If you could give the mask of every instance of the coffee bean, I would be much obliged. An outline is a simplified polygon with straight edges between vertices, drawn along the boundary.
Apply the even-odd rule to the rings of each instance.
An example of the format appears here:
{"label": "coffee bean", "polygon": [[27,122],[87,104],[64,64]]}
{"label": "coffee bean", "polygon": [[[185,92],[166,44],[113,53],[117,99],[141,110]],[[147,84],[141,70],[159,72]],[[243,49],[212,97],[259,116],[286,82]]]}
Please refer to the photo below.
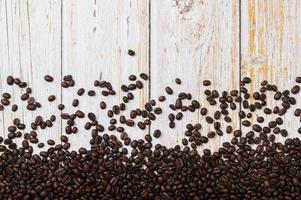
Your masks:
{"label": "coffee bean", "polygon": [[260,125],[256,124],[255,123],[252,127],[254,131],[258,132],[262,131],[262,127]]}
{"label": "coffee bean", "polygon": [[299,85],[295,85],[291,90],[292,94],[296,94],[299,93],[300,90],[300,86]]}
{"label": "coffee bean", "polygon": [[7,84],[9,85],[13,85],[14,83],[14,78],[12,76],[8,76],[7,79]]}
{"label": "coffee bean", "polygon": [[169,87],[166,87],[165,90],[167,94],[172,95],[173,94],[173,90]]}
{"label": "coffee bean", "polygon": [[77,94],[78,96],[82,96],[85,92],[85,89],[84,88],[80,88],[79,90],[78,88]]}
{"label": "coffee bean", "polygon": [[129,48],[128,53],[130,56],[134,56],[135,55],[135,51],[134,51],[130,49]]}
{"label": "coffee bean", "polygon": [[161,102],[164,102],[166,100],[165,96],[161,96],[157,99]]}
{"label": "coffee bean", "polygon": [[143,83],[140,81],[136,81],[136,86],[138,89],[142,89],[143,87]]}
{"label": "coffee bean", "polygon": [[12,106],[12,112],[16,112],[18,110],[18,106],[15,104],[13,105]]}
{"label": "coffee bean", "polygon": [[58,107],[59,110],[62,110],[66,107],[62,104],[59,104]]}
{"label": "coffee bean", "polygon": [[208,86],[212,84],[211,83],[209,80],[204,80],[203,83],[204,86]]}
{"label": "coffee bean", "polygon": [[54,140],[49,139],[48,141],[47,139],[47,144],[52,146],[53,145],[55,144]]}
{"label": "coffee bean", "polygon": [[209,116],[208,115],[205,119],[208,124],[212,124],[214,120],[213,119],[213,118]]}
{"label": "coffee bean", "polygon": [[73,107],[77,107],[79,104],[79,100],[78,99],[74,99],[72,103]]}
{"label": "coffee bean", "polygon": [[48,100],[49,102],[53,102],[56,98],[54,95],[50,95],[48,98]]}
{"label": "coffee bean", "polygon": [[143,130],[146,128],[145,124],[142,122],[138,122],[137,124],[140,129]]}
{"label": "coffee bean", "polygon": [[45,75],[44,78],[45,81],[49,82],[53,82],[53,80],[54,80],[52,76],[48,75]]}
{"label": "coffee bean", "polygon": [[141,73],[140,76],[143,80],[148,80],[148,78],[149,78],[147,74],[143,73]]}
{"label": "coffee bean", "polygon": [[157,129],[156,129],[153,134],[153,135],[155,138],[159,138],[161,135],[161,131]]}
{"label": "coffee bean", "polygon": [[198,101],[194,100],[191,102],[191,104],[195,109],[199,109],[200,107],[200,103]]}
{"label": "coffee bean", "polygon": [[94,90],[89,90],[88,92],[88,96],[95,96],[96,94]]}
{"label": "coffee bean", "polygon": [[102,109],[106,109],[106,103],[103,101],[101,101],[100,104],[100,108]]}
{"label": "coffee bean", "polygon": [[294,114],[296,117],[300,117],[301,113],[301,109],[297,108],[294,112]]}
{"label": "coffee bean", "polygon": [[216,134],[214,131],[210,131],[207,135],[208,138],[214,138]]}
{"label": "coffee bean", "polygon": [[207,113],[207,109],[206,108],[202,108],[200,112],[201,114],[201,115],[205,116]]}
{"label": "coffee bean", "polygon": [[242,83],[250,83],[251,81],[252,80],[248,77],[244,77],[242,81],[244,82]]}
{"label": "coffee bean", "polygon": [[182,83],[181,79],[177,78],[175,80],[176,84],[180,85]]}

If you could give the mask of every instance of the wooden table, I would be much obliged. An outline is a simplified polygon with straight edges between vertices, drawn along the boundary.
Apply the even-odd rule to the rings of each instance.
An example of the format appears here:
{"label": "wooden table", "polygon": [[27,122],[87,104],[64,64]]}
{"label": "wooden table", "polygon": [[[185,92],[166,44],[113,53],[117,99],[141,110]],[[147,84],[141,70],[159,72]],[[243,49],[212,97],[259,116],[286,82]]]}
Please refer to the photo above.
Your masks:
{"label": "wooden table", "polygon": [[[151,80],[145,83],[145,90],[135,91],[136,97],[129,107],[142,106],[150,99],[155,99],[164,92],[165,86],[172,86],[176,92],[183,91],[190,91],[194,98],[200,100],[204,100],[202,80],[209,79],[213,82],[210,89],[227,90],[238,88],[240,79],[245,76],[250,76],[253,80],[249,88],[251,92],[259,89],[261,80],[266,80],[282,89],[293,86],[295,77],[301,74],[301,0],[245,0],[237,1],[223,0],[113,0],[107,1],[101,0],[0,0],[0,93],[9,92],[13,94],[13,101],[20,106],[15,114],[8,107],[0,115],[0,135],[7,135],[7,128],[16,116],[28,124],[39,114],[46,118],[53,113],[59,116],[58,104],[62,102],[66,105],[66,112],[78,110],[97,112],[99,120],[105,124],[108,120],[102,117],[105,113],[99,109],[99,100],[110,101],[110,106],[119,103],[122,95],[118,94],[113,98],[96,97],[94,98],[80,97],[80,108],[74,108],[70,105],[79,87],[83,87],[93,89],[93,81],[98,78],[111,81],[115,88],[124,83],[128,83],[127,75],[145,72],[150,74]],[[163,130],[162,137],[156,141],[168,145],[180,144],[187,123],[204,122],[203,118],[198,112],[186,114],[183,120],[176,124],[176,129],[168,129],[167,110],[148,130],[142,131],[136,128],[126,129],[130,136],[137,139],[158,128]],[[27,81],[32,88],[34,96],[43,104],[43,108],[35,112],[26,111],[26,104],[18,98],[25,90],[6,85],[6,78],[9,74]],[[90,133],[83,129],[84,121],[77,121],[80,133],[70,136],[73,150],[83,146],[88,146]],[[57,142],[67,122],[59,121],[53,128],[38,131],[40,141],[44,141],[53,137]],[[292,115],[293,109],[286,114],[283,127],[289,130],[289,137],[299,137],[297,130],[301,122]],[[76,87],[72,89],[61,89],[60,84],[62,76],[71,73],[76,81]],[[228,141],[231,135],[225,135],[221,137],[217,137],[201,148],[217,149],[223,141]],[[233,128],[240,129],[237,111],[231,113]],[[54,76],[55,80],[51,85],[43,80],[45,73]],[[46,98],[52,94],[57,95],[57,101],[49,103]],[[182,86],[177,86],[173,80],[177,77],[182,78]],[[133,49],[137,54],[132,57],[127,54],[127,49]],[[203,131],[213,129],[209,126],[204,126]],[[176,97],[168,98],[168,102],[174,102]],[[208,102],[202,101],[202,106],[208,106]],[[269,100],[268,105],[274,105],[273,100]],[[280,135],[277,140],[284,141]],[[209,111],[213,113],[216,107]],[[301,100],[299,94],[296,99]],[[166,102],[163,107],[167,109]],[[254,114],[253,121],[257,118]],[[30,130],[28,126],[25,132]]]}

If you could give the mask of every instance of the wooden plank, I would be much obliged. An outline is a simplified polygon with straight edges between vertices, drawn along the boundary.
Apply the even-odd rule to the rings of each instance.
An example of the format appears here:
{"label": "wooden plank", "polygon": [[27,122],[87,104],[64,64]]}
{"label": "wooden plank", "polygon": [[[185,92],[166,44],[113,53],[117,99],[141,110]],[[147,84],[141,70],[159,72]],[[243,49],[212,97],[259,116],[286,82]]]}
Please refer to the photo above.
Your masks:
{"label": "wooden plank", "polygon": [[[19,105],[19,109],[16,113],[11,112],[11,107],[7,107],[4,112],[3,117],[5,134],[7,131],[7,127],[12,124],[12,120],[17,117],[28,126],[24,132],[31,131],[30,124],[37,115],[41,115],[44,119],[49,118],[50,114],[57,114],[56,107],[59,102],[49,103],[47,100],[48,95],[53,94],[60,97],[61,89],[57,83],[47,84],[43,79],[44,75],[48,73],[59,79],[61,74],[60,65],[60,37],[56,37],[60,34],[60,1],[48,0],[50,1],[1,1],[1,9],[4,13],[0,13],[6,17],[1,17],[1,31],[3,32],[1,42],[4,48],[1,48],[1,80],[2,92],[8,92],[12,94],[12,103]],[[34,112],[28,111],[26,108],[27,103],[20,100],[20,96],[25,92],[25,89],[21,89],[16,86],[8,86],[6,83],[6,76],[12,75],[28,83],[28,87],[32,87],[33,91],[32,95],[36,100],[42,104],[42,108]],[[56,123],[51,129],[37,130],[38,136],[41,142],[46,142],[47,139],[52,138],[58,140],[60,135],[60,123]],[[23,139],[18,139],[19,144]]]}
{"label": "wooden plank", "polygon": [[[1,0],[0,3],[0,35],[3,37],[0,37],[0,47],[1,45],[0,52],[0,66],[1,64],[0,71],[0,91],[1,97],[4,90],[5,90],[4,85],[6,80],[2,80],[5,79],[5,75],[4,75],[3,71],[8,63],[8,58],[9,60],[8,53],[8,48],[7,29],[7,15],[6,2],[3,0]],[[1,111],[0,118],[0,135],[1,137],[5,137],[6,133],[4,124],[5,124],[4,120],[5,120],[3,111]]]}
{"label": "wooden plank", "polygon": [[[290,88],[295,85],[295,77],[301,75],[301,54],[300,50],[301,46],[301,1],[262,1],[258,0],[246,1],[242,1],[241,13],[242,13],[241,21],[242,27],[242,75],[251,77],[253,80],[249,88],[251,92],[259,90],[261,81],[266,80],[271,84],[276,84],[280,91]],[[297,129],[301,126],[299,119],[293,116],[293,111],[301,104],[297,103],[298,104],[291,109],[283,117],[284,123],[281,127],[287,129],[289,133],[289,137],[298,137]],[[272,108],[277,105],[282,103],[273,101],[274,92],[269,92],[267,100],[267,106]],[[271,120],[275,120],[276,116],[266,116],[261,112],[257,112],[256,115],[263,115],[266,119],[266,124]],[[285,139],[278,134],[276,137],[279,142]],[[293,95],[297,100],[297,102],[301,100],[299,95]],[[253,122],[256,123],[256,118],[253,118]]]}
{"label": "wooden plank", "polygon": [[[156,98],[162,94],[165,94],[165,86],[171,86],[176,94],[168,97],[167,101],[158,105],[164,107],[164,112],[159,121],[152,125],[151,133],[158,128],[164,131],[159,141],[168,146],[179,144],[184,137],[185,127],[187,123],[195,123],[199,122],[203,125],[202,134],[206,136],[208,131],[213,130],[213,126],[208,126],[200,112],[186,113],[183,121],[176,123],[176,129],[173,130],[168,128],[168,115],[171,111],[168,107],[168,103],[174,103],[179,92],[186,91],[190,92],[194,98],[200,101],[202,107],[210,107],[203,93],[205,89],[216,89],[219,91],[237,89],[239,82],[239,6],[237,2],[233,1],[179,1],[151,1],[151,97]],[[217,150],[221,143],[230,140],[231,135],[225,135],[222,137],[217,136],[202,148],[209,148],[212,150]],[[233,119],[233,128],[238,130],[239,126],[237,115],[237,111],[232,113],[229,109],[230,115]],[[204,87],[201,82],[206,79],[212,80],[212,85],[208,88]],[[181,78],[183,83],[178,87],[174,81],[176,77]],[[219,108],[216,107],[210,108],[209,116]],[[226,124],[221,121],[224,130]]]}
{"label": "wooden plank", "polygon": [[[109,120],[102,116],[107,114],[107,110],[101,110],[99,106],[100,101],[104,101],[108,102],[107,108],[112,108],[113,105],[121,103],[122,97],[125,93],[119,93],[121,84],[129,84],[127,77],[131,74],[138,74],[142,72],[148,72],[148,1],[131,0],[131,1],[116,0],[112,1],[67,1],[63,3],[63,75],[72,74],[76,83],[74,88],[63,89],[63,102],[66,106],[65,112],[74,112],[79,109],[86,113],[91,112],[95,113],[99,122],[104,125],[107,125]],[[76,120],[76,125],[79,129],[79,133],[69,136],[73,150],[83,146],[88,147],[91,136],[90,131],[84,130],[84,124],[89,121],[86,117],[85,120]],[[101,79],[110,82],[117,93],[114,97],[105,97],[101,95],[101,89],[93,87],[93,81]],[[148,98],[148,83],[144,82],[144,90],[134,91],[135,99],[131,103],[127,105],[127,111],[135,106],[140,105],[141,108]],[[88,98],[87,94],[78,98],[81,101],[79,107],[73,108],[71,104],[75,96],[76,92],[81,86],[87,90],[95,89],[97,96]],[[139,138],[143,137],[142,131],[146,134],[147,130],[141,131],[135,128],[127,128],[126,130],[132,138]],[[135,49],[136,55],[132,57],[127,54],[128,49]],[[117,137],[119,137],[119,133],[115,132]],[[64,120],[63,128],[66,122]]]}

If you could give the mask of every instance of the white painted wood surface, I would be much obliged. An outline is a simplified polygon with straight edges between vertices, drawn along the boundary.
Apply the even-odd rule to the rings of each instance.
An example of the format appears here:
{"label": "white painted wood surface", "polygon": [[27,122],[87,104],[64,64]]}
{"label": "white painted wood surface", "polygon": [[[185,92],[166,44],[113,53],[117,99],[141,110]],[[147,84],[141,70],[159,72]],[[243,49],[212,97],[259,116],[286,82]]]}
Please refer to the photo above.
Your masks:
{"label": "white painted wood surface", "polygon": [[[243,1],[242,2],[241,12],[242,30],[241,34],[242,56],[242,76],[250,76],[253,80],[249,88],[251,92],[260,90],[260,84],[263,80],[267,80],[271,84],[276,84],[280,91],[293,87],[296,83],[294,78],[301,75],[301,2],[292,0],[288,1]],[[282,127],[288,130],[290,137],[298,137],[301,135],[297,131],[300,126],[300,119],[293,115],[295,109],[300,107],[300,94],[296,95],[290,95],[296,98],[298,103],[283,116],[284,123]],[[274,92],[269,92],[267,104],[273,107],[277,105],[281,107],[281,102],[273,100]],[[271,115],[266,115],[262,112],[256,113],[266,117],[266,125],[270,120],[274,120],[279,116]],[[279,133],[276,137],[278,141],[284,141],[285,139]],[[255,124],[256,118],[252,117]]]}
{"label": "white painted wood surface", "polygon": [[[205,117],[200,115],[199,109],[193,113],[185,111],[183,121],[176,121],[176,128],[171,130],[168,126],[169,121],[167,114],[173,111],[167,106],[171,103],[175,103],[177,96],[179,92],[191,92],[193,99],[202,101],[200,106],[210,108],[208,114],[213,117],[215,111],[220,109],[218,106],[210,107],[203,90],[209,89],[224,90],[231,90],[237,88],[239,83],[239,17],[239,10],[238,3],[229,1],[194,1],[192,5],[186,4],[186,9],[183,1],[174,2],[174,4],[170,1],[152,1],[151,6],[151,92],[152,98],[156,98],[161,94],[166,94],[165,87],[170,86],[175,89],[172,97],[167,95],[167,101],[158,105],[164,106],[165,114],[152,127],[152,131],[158,128],[164,131],[159,141],[171,146],[177,143],[181,144],[182,139],[186,130],[186,124],[189,123],[195,124],[200,122],[203,127],[201,133],[206,136],[208,132],[214,130],[213,124],[209,125],[205,122]],[[226,134],[222,137],[217,136],[203,147],[217,150],[221,141],[227,140],[228,136]],[[230,110],[230,115],[233,119],[233,129],[238,128],[237,112],[232,114]],[[211,80],[212,83],[210,87],[203,87],[203,80],[207,79]],[[182,78],[182,85],[176,85],[175,83],[175,78]],[[224,128],[227,123],[222,123]],[[184,103],[188,106],[188,100]]]}
{"label": "white painted wood surface", "polygon": [[[230,90],[238,87],[241,69],[241,76],[250,76],[254,79],[251,85],[251,91],[258,87],[259,81],[266,79],[282,88],[293,85],[295,76],[301,74],[300,35],[301,30],[300,1],[249,1],[243,0],[239,3],[235,1],[183,0],[134,0],[90,1],[78,0],[74,1],[46,0],[11,1],[0,0],[0,93],[9,92],[13,94],[13,101],[20,107],[16,113],[11,113],[11,107],[7,107],[0,115],[0,136],[7,136],[7,128],[17,116],[28,125],[25,132],[30,131],[30,122],[38,115],[48,118],[51,113],[55,113],[59,119],[60,112],[56,107],[61,102],[67,105],[64,113],[79,110],[92,111],[98,114],[98,120],[103,124],[107,124],[106,112],[99,109],[100,100],[110,101],[109,106],[119,103],[123,95],[119,93],[114,97],[103,98],[98,94],[102,91],[92,85],[95,79],[109,80],[117,92],[121,84],[128,84],[128,74],[150,73],[150,83],[144,81],[144,90],[135,91],[135,99],[126,110],[138,106],[142,109],[147,101],[152,98],[157,99],[159,95],[164,94],[166,86],[172,86],[175,92],[188,91],[198,100],[204,100],[202,80],[207,79],[212,81],[211,89]],[[184,121],[176,122],[176,129],[169,129],[167,115],[169,111],[166,106],[162,115],[150,128],[151,134],[157,127],[163,130],[162,138],[154,140],[167,145],[181,144],[186,123],[201,122],[204,127],[203,134],[211,128],[203,124],[204,118],[197,113],[185,113]],[[24,90],[6,85],[6,78],[10,74],[25,80],[33,90],[33,94],[44,107],[35,112],[25,110],[26,104],[18,99]],[[64,131],[66,121],[56,121],[54,128],[37,131],[42,143],[51,138],[58,142],[60,136]],[[81,146],[88,146],[89,142],[90,132],[83,129],[85,121],[76,121],[80,132],[71,136],[72,149],[77,149]],[[70,73],[76,81],[75,87],[66,89],[60,87],[61,77]],[[203,147],[216,150],[223,141],[229,140],[230,136],[217,137]],[[285,127],[297,137],[296,130],[299,126],[299,120],[292,121],[288,112]],[[79,87],[96,90],[97,97],[82,96],[78,98],[75,93]],[[142,131],[137,128],[125,129],[130,136],[136,139],[142,138],[149,130]],[[42,79],[46,73],[54,76],[55,81],[49,84]],[[237,112],[231,113],[234,128],[239,128]],[[77,97],[80,101],[79,108],[72,108],[71,101]],[[46,98],[52,94],[57,95],[57,101],[49,103]],[[126,54],[128,49],[134,49],[137,55],[133,57]],[[173,80],[177,77],[182,79],[182,85],[177,86]],[[169,99],[164,103],[176,101],[174,97]],[[208,107],[207,102],[203,101],[202,106]],[[242,58],[240,67],[240,44]]]}

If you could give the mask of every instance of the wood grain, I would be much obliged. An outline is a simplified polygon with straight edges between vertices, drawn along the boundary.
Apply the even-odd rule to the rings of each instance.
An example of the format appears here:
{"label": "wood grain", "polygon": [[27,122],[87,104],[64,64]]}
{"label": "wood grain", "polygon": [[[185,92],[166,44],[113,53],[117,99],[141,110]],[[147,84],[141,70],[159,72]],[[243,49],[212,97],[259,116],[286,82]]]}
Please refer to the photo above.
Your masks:
{"label": "wood grain", "polygon": [[[48,84],[43,80],[44,75],[48,73],[59,79],[60,79],[60,56],[61,49],[60,40],[60,24],[60,1],[49,0],[49,1],[14,1],[1,1],[1,46],[0,50],[1,58],[1,92],[8,92],[12,94],[12,103],[19,105],[19,109],[16,113],[11,112],[11,106],[7,107],[3,113],[1,121],[3,121],[2,128],[4,133],[7,134],[7,127],[11,125],[14,118],[18,118],[27,125],[27,133],[30,129],[30,124],[37,115],[41,115],[44,119],[50,118],[50,113],[57,114],[56,109],[57,103],[48,103],[47,99],[48,95],[53,94],[60,97],[61,88],[56,83]],[[28,83],[28,86],[33,88],[33,96],[42,104],[42,108],[32,113],[26,109],[26,102],[21,102],[20,97],[26,90],[15,86],[8,86],[6,83],[6,76],[12,75]],[[55,123],[54,127],[43,130],[37,130],[38,136],[41,142],[46,142],[47,139],[54,138],[55,140],[59,139],[60,131],[60,123]],[[23,139],[17,139],[18,144]]]}
{"label": "wood grain", "polygon": [[[300,66],[301,62],[301,15],[301,1],[255,1],[242,1],[241,17],[242,27],[241,37],[242,53],[242,76],[250,76],[253,80],[249,88],[251,92],[259,90],[261,81],[266,80],[271,84],[276,84],[281,92],[282,91],[295,85],[295,77],[301,75],[301,70]],[[293,116],[294,109],[290,109],[283,118],[285,123],[282,127],[288,130],[290,137],[299,137],[297,130],[300,126],[300,120]],[[273,100],[274,93],[270,92],[267,103],[268,106],[273,108],[276,105],[280,103]],[[261,112],[257,112],[257,115],[262,115],[266,118],[266,122],[275,119],[275,116],[266,116]],[[276,139],[281,142],[285,139],[278,135]],[[297,102],[301,100],[299,95],[293,95],[297,100]],[[292,107],[295,108],[299,107],[300,103]],[[253,116],[253,122],[255,123],[256,116]]]}
{"label": "wood grain", "polygon": [[[195,100],[200,100],[202,107],[210,107],[203,93],[205,89],[229,90],[237,88],[239,83],[239,10],[238,3],[233,1],[152,1],[151,3],[151,97],[156,98],[162,94],[165,94],[165,87],[170,86],[174,89],[175,95],[168,98],[164,105],[160,103],[159,105],[164,107],[164,112],[159,121],[152,125],[151,132],[158,128],[163,130],[163,134],[159,141],[168,146],[177,144],[181,144],[182,138],[184,138],[185,127],[187,123],[195,123],[199,122],[203,125],[202,134],[206,136],[209,130],[213,130],[213,126],[208,126],[198,111],[193,113],[184,113],[184,120],[176,123],[176,128],[171,130],[168,126],[168,115],[171,111],[168,107],[168,103],[174,103],[179,92],[190,92]],[[223,141],[227,141],[231,136],[224,135],[223,137],[216,137],[203,147],[216,150]],[[230,115],[233,119],[233,129],[239,128],[237,114],[230,111]],[[208,88],[204,87],[201,82],[206,79],[212,80],[212,85]],[[176,85],[174,81],[176,77],[183,79],[182,85]],[[208,115],[212,115],[217,108],[212,106]]]}
{"label": "wood grain", "polygon": [[[118,93],[112,97],[105,97],[101,95],[101,89],[93,86],[94,79],[110,81],[116,92],[120,90],[120,85],[130,83],[127,78],[131,74],[138,74],[142,72],[148,72],[148,1],[130,0],[132,1],[112,1],[64,1],[63,8],[63,75],[68,74],[72,74],[76,82],[75,88],[63,89],[63,102],[66,106],[65,112],[75,112],[78,108],[86,113],[91,112],[95,113],[99,122],[104,125],[107,125],[109,121],[106,117],[101,117],[107,114],[107,110],[101,110],[99,106],[100,101],[104,101],[108,102],[107,108],[110,109],[114,105],[119,105],[122,101],[122,96],[126,93]],[[70,137],[70,141],[74,150],[82,146],[89,146],[90,131],[86,131],[83,127],[89,119],[78,121],[79,133]],[[127,106],[126,112],[138,105],[142,108],[148,97],[148,83],[144,82],[144,90],[134,91],[135,99]],[[71,104],[78,88],[82,87],[95,90],[97,94],[95,97],[88,97],[86,94],[80,98],[80,106],[74,109]],[[143,138],[143,131],[132,128],[125,129],[132,138]],[[133,49],[137,54],[132,57],[127,54],[128,49]],[[120,133],[119,132],[114,132],[118,138]],[[119,115],[117,119],[119,122]]]}

